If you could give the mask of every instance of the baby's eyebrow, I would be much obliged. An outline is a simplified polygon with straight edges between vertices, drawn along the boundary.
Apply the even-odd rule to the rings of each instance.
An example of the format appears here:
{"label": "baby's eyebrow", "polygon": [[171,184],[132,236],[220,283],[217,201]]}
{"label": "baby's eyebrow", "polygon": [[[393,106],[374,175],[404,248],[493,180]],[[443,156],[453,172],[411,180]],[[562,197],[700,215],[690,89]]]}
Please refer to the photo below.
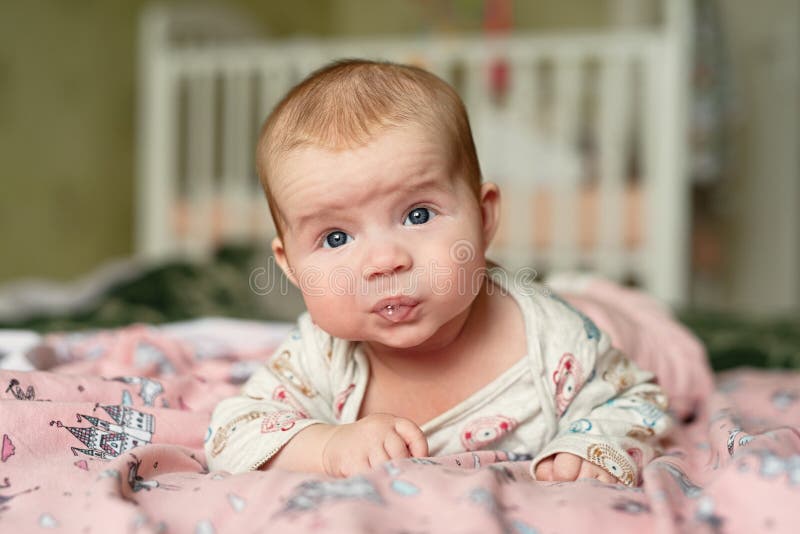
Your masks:
{"label": "baby's eyebrow", "polygon": [[[416,193],[435,192],[447,192],[451,190],[451,185],[438,177],[423,176],[418,179],[411,179],[403,183],[398,187],[391,188],[384,193],[377,194],[388,194],[401,197]],[[329,202],[322,202],[313,209],[298,215],[293,224],[287,221],[289,226],[295,227],[298,232],[303,230],[307,225],[321,219],[328,220],[340,212],[344,214],[352,208],[352,205],[342,206],[340,204]]]}
{"label": "baby's eyebrow", "polygon": [[287,222],[290,227],[296,227],[296,231],[300,231],[308,225],[316,220],[328,217],[328,215],[325,211],[321,210],[314,210],[314,211],[303,214],[298,217],[293,225],[291,221]]}
{"label": "baby's eyebrow", "polygon": [[340,214],[346,216],[352,206],[346,206],[327,204],[312,206],[313,209],[305,210],[291,221],[287,219],[287,226],[295,232],[299,233],[307,231],[310,225],[318,221],[324,221],[329,222]]}
{"label": "baby's eyebrow", "polygon": [[452,186],[448,181],[444,180],[440,177],[423,176],[416,180],[412,179],[404,182],[392,192],[395,194],[402,195],[418,194],[432,192],[446,193],[452,191]]}

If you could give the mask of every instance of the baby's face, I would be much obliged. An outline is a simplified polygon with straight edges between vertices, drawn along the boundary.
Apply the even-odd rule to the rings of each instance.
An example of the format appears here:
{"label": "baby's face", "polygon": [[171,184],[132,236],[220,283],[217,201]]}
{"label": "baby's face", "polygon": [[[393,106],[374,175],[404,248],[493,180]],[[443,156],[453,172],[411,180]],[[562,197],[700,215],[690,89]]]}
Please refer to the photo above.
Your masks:
{"label": "baby's face", "polygon": [[276,259],[300,290],[314,322],[328,333],[344,339],[374,342],[396,348],[435,346],[441,328],[467,312],[480,287],[485,265],[484,253],[495,227],[498,198],[496,186],[484,183],[479,201],[462,176],[453,176],[447,152],[423,127],[411,125],[385,130],[366,145],[351,150],[335,151],[305,146],[291,152],[275,165],[271,191],[284,219],[284,236],[272,242]]}

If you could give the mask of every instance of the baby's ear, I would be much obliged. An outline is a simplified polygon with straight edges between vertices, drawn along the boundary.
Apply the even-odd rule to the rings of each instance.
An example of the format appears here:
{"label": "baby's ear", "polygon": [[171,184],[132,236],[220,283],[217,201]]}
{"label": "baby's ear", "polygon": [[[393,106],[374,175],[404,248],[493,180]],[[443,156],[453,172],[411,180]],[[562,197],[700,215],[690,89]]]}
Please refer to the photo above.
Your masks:
{"label": "baby's ear", "polygon": [[271,244],[274,257],[276,262],[292,284],[298,286],[294,271],[289,264],[285,249],[281,238],[275,237]]}
{"label": "baby's ear", "polygon": [[482,226],[484,242],[484,252],[489,246],[496,232],[499,223],[500,209],[500,190],[496,184],[489,182],[481,183],[480,196],[480,204],[482,220]]}

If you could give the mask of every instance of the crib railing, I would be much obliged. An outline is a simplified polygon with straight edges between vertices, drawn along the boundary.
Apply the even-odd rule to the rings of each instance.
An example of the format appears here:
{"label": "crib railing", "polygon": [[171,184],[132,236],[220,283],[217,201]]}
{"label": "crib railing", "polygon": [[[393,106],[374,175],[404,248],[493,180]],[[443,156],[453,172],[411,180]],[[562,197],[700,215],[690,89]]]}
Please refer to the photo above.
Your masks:
{"label": "crib railing", "polygon": [[513,35],[499,39],[480,36],[456,38],[262,41],[257,43],[176,45],[168,40],[168,17],[158,9],[147,12],[142,23],[139,196],[137,206],[137,250],[142,256],[156,258],[177,252],[205,255],[223,240],[267,242],[274,231],[254,169],[254,146],[260,124],[281,96],[308,73],[331,60],[350,56],[383,59],[422,65],[454,85],[467,105],[485,180],[499,182],[505,201],[500,235],[489,255],[511,269],[529,265],[543,270],[591,268],[615,278],[632,277],[663,299],[679,303],[685,296],[687,261],[687,181],[685,175],[685,49],[688,13],[676,2],[667,29],[572,35]]}

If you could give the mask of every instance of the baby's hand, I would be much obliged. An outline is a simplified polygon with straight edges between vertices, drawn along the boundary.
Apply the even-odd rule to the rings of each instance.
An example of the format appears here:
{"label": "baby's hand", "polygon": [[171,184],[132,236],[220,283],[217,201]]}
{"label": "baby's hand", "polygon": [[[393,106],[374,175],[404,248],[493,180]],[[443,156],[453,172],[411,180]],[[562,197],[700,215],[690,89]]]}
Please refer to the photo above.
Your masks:
{"label": "baby's hand", "polygon": [[573,481],[582,478],[593,478],[608,483],[620,483],[620,481],[600,467],[576,455],[568,453],[558,453],[539,462],[535,471],[536,479],[542,481]]}
{"label": "baby's hand", "polygon": [[369,470],[390,459],[414,457],[424,457],[428,455],[428,443],[421,429],[410,420],[386,414],[373,414],[355,422],[337,426],[324,446],[322,461],[326,474],[339,477],[346,477]]}

